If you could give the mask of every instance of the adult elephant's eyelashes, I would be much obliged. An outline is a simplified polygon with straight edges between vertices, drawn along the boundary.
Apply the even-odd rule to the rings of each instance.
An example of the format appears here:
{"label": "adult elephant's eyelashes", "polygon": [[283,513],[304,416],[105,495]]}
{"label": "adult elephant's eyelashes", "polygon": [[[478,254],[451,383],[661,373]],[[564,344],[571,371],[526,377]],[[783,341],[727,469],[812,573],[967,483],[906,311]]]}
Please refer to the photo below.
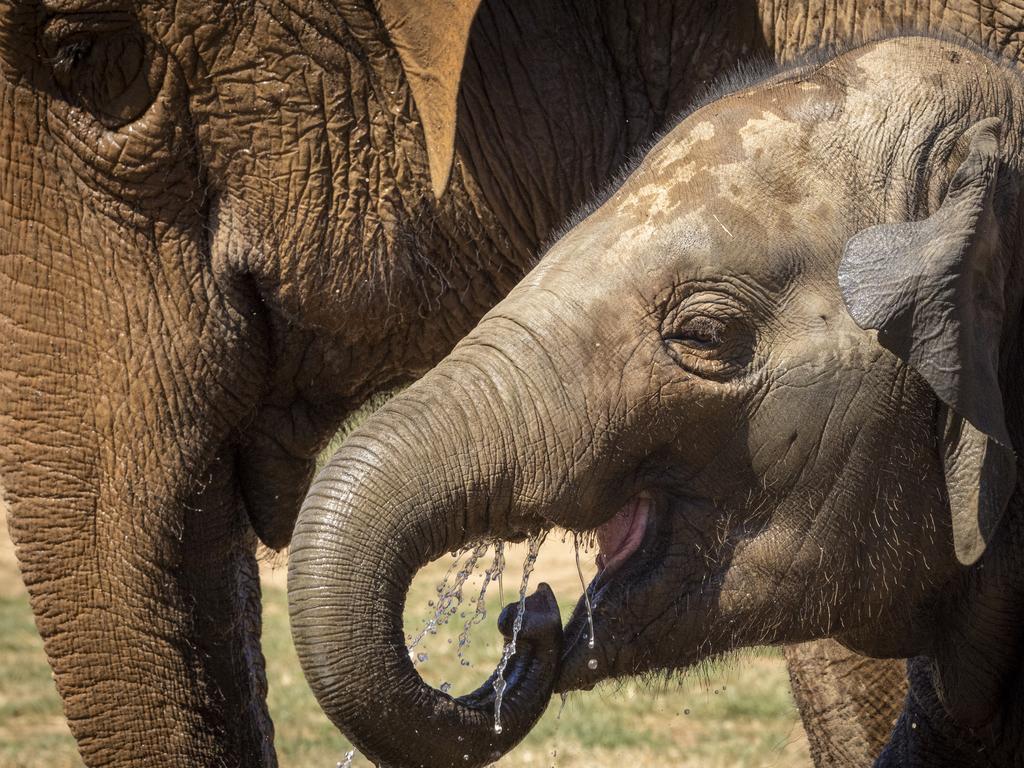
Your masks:
{"label": "adult elephant's eyelashes", "polygon": [[140,117],[154,100],[162,74],[162,59],[154,50],[133,16],[124,12],[74,13],[55,17],[46,24],[42,34],[42,46],[45,52],[45,64],[49,67],[54,81],[65,100],[92,115],[107,128],[115,129]]}
{"label": "adult elephant's eyelashes", "polygon": [[51,63],[59,82],[69,83],[72,77],[74,69],[82,64],[87,58],[92,48],[92,41],[87,39],[70,40],[59,46]]}

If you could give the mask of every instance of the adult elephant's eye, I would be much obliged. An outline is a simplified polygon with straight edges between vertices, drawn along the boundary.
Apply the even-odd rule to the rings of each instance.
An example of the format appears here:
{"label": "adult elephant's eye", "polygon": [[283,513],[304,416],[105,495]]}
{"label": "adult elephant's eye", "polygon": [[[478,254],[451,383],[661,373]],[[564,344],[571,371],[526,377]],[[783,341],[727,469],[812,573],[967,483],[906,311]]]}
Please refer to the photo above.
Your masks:
{"label": "adult elephant's eye", "polygon": [[43,32],[43,46],[47,63],[63,99],[91,114],[107,128],[117,128],[140,117],[153,101],[163,74],[163,58],[157,55],[133,16],[126,13],[82,13],[56,17],[48,22]]}

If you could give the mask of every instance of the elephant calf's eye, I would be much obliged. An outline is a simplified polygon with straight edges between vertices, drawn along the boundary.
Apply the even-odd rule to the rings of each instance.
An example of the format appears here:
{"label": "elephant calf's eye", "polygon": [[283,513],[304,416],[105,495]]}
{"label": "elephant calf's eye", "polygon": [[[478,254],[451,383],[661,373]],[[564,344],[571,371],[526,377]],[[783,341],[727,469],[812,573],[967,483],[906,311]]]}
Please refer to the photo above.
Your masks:
{"label": "elephant calf's eye", "polygon": [[716,319],[704,316],[699,316],[686,321],[677,333],[668,337],[666,341],[684,344],[698,350],[711,350],[719,348],[723,343],[726,327],[724,323]]}
{"label": "elephant calf's eye", "polygon": [[726,378],[736,373],[751,360],[753,352],[753,334],[741,311],[729,303],[718,301],[702,302],[703,306],[685,308],[668,314],[662,330],[662,338],[666,351],[679,366],[697,375],[712,378]]}

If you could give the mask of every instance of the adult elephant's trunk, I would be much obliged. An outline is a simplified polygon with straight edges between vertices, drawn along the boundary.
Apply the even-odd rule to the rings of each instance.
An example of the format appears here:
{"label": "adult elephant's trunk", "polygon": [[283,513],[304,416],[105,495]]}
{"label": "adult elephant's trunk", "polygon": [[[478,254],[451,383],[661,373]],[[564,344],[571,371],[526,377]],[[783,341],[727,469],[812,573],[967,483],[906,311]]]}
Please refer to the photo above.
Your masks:
{"label": "adult elephant's trunk", "polygon": [[[512,427],[522,430],[523,418],[515,399],[506,397],[516,372],[492,351],[464,344],[449,360],[389,404],[372,419],[372,428],[354,433],[318,477],[298,518],[290,554],[289,580],[292,632],[307,679],[328,716],[370,759],[390,768],[413,766],[478,766],[490,763],[520,740],[543,713],[552,691],[562,644],[561,623],[553,595],[545,586],[530,598],[516,653],[505,674],[508,686],[501,710],[501,731],[496,733],[492,680],[467,696],[454,698],[425,684],[412,665],[404,639],[402,616],[406,593],[417,570],[434,559],[481,538],[516,538],[550,524],[536,514],[536,487],[523,473],[544,465],[543,440],[515,440],[515,445],[531,445],[537,456],[513,455]],[[512,617],[506,612],[501,623],[507,634]]]}

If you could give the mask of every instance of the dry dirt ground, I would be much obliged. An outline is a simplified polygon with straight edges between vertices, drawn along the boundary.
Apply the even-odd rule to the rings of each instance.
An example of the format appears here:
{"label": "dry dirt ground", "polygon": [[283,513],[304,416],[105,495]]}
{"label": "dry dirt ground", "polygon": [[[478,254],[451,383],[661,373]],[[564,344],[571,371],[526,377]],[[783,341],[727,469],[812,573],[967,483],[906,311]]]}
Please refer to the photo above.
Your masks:
{"label": "dry dirt ground", "polygon": [[[623,765],[684,768],[801,767],[810,765],[806,740],[792,702],[783,663],[777,651],[762,649],[658,685],[631,681],[571,696],[559,717],[558,699],[526,741],[498,764],[504,767],[619,768]],[[0,768],[58,768],[80,765],[31,619],[0,503]],[[275,722],[277,748],[283,768],[314,766],[334,768],[350,747],[326,720],[306,686],[291,646],[288,624],[283,555],[264,561],[264,644],[270,689],[269,707]],[[493,623],[498,603],[495,587],[488,592],[489,615],[473,630],[463,666],[454,651],[464,624],[474,613],[467,597],[480,591],[480,568],[464,589],[468,600],[436,635],[428,635],[417,651],[427,657],[419,666],[424,677],[434,683],[451,682],[455,693],[475,687],[493,668],[501,649]],[[542,547],[533,581],[544,580],[552,584],[566,615],[581,593],[572,544],[553,537]],[[406,617],[407,633],[415,633],[433,613],[430,604],[449,564],[441,561],[424,570],[413,585]],[[511,552],[503,583],[506,602],[517,593],[524,547]],[[592,569],[592,553],[584,555],[585,570]],[[357,756],[353,766],[370,765]]]}

